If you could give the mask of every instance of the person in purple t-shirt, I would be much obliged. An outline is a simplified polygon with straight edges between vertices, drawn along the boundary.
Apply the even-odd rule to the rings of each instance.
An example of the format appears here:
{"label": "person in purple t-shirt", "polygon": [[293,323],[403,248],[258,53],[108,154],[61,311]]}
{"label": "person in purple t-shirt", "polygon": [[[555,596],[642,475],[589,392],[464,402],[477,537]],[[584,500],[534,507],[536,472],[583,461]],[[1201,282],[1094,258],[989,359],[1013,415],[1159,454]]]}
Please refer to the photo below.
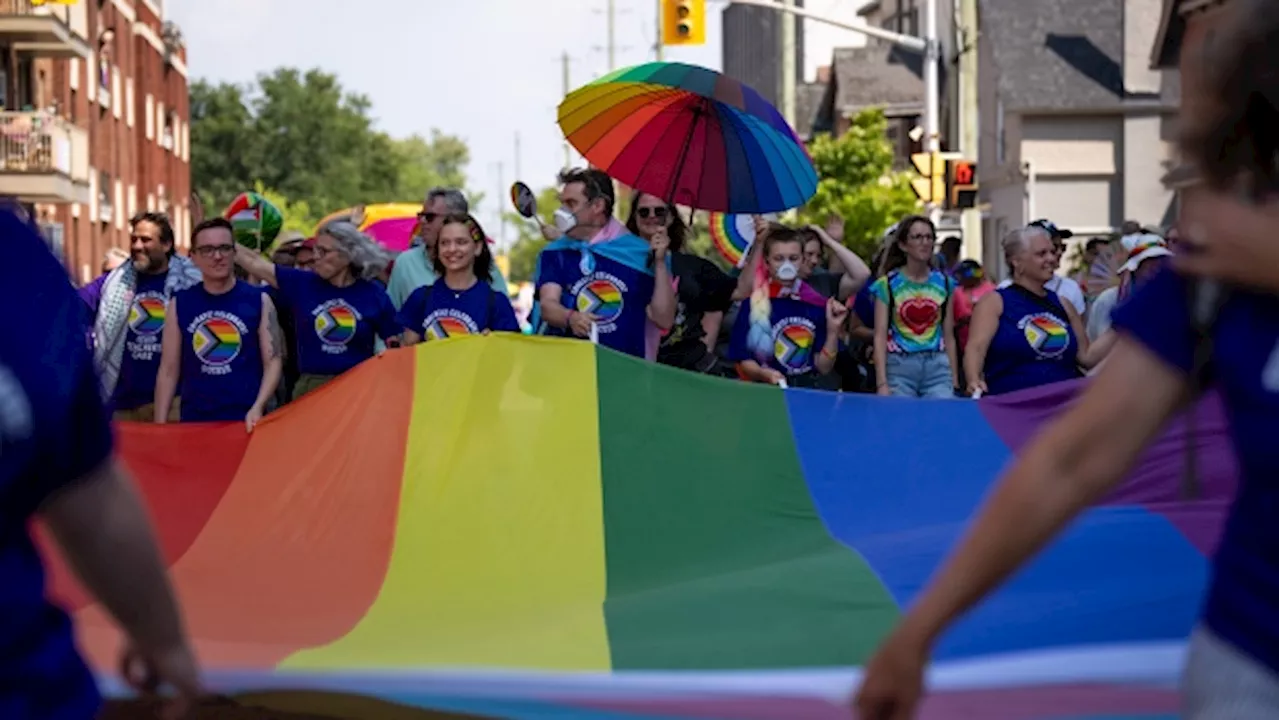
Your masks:
{"label": "person in purple t-shirt", "polygon": [[0,237],[4,237],[7,263],[0,264],[0,297],[25,309],[13,315],[8,329],[24,341],[0,343],[0,718],[32,720],[88,720],[96,715],[102,701],[93,674],[77,651],[71,620],[45,596],[45,573],[30,532],[31,519],[39,516],[85,587],[122,626],[128,641],[125,659],[126,679],[145,691],[154,691],[161,682],[177,691],[169,711],[181,717],[198,691],[196,666],[142,501],[121,466],[112,459],[113,439],[89,349],[83,342],[83,304],[66,280],[65,271],[36,232],[12,214],[0,211]]}
{"label": "person in purple t-shirt", "polygon": [[[1280,289],[1280,253],[1277,249],[1277,12],[1272,0],[1243,0],[1231,4],[1217,42],[1200,64],[1211,75],[1199,86],[1210,90],[1184,118],[1182,148],[1207,184],[1185,197],[1180,220],[1190,247],[1173,259],[1174,268],[1151,278],[1115,313],[1114,326],[1120,339],[1082,398],[1027,445],[991,493],[963,541],[868,664],[856,705],[863,720],[911,718],[920,696],[930,648],[953,621],[1027,562],[1075,517],[1117,485],[1168,420],[1208,387],[1220,392],[1241,472],[1213,563],[1199,626],[1191,633],[1183,681],[1183,717],[1192,720],[1270,720],[1277,715],[1278,570],[1276,533],[1278,522],[1277,387],[1280,382],[1277,294]],[[1209,312],[1192,310],[1204,300]]]}
{"label": "person in purple t-shirt", "polygon": [[[118,420],[149,422],[153,419],[153,399],[161,352],[161,335],[169,299],[176,293],[200,283],[200,273],[189,259],[175,254],[174,230],[164,214],[143,212],[130,219],[132,258],[78,291],[90,311],[95,360],[99,371],[104,395]],[[177,420],[179,406],[175,403],[171,420]]]}

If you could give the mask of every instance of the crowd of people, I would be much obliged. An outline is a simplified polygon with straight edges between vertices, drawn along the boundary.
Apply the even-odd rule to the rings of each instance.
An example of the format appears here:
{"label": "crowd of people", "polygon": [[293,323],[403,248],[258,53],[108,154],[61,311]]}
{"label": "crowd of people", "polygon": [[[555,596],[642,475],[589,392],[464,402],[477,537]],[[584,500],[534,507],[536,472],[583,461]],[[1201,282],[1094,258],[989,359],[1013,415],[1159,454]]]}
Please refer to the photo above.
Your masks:
{"label": "crowd of people", "polygon": [[1009,233],[1002,241],[1008,279],[996,285],[978,261],[960,258],[959,238],[938,239],[935,226],[925,216],[908,216],[890,228],[869,264],[843,244],[844,219],[799,228],[760,219],[741,272],[731,274],[687,250],[692,229],[675,205],[647,193],[635,192],[624,220],[615,217],[614,182],[598,169],[563,172],[559,207],[534,271],[536,302],[528,318],[518,317],[486,237],[460,190],[436,188],[426,194],[412,248],[395,257],[347,221],[330,222],[309,240],[296,234],[280,238],[269,257],[236,241],[231,223],[221,218],[204,219],[193,228],[189,257],[176,254],[173,229],[164,215],[144,212],[131,219],[131,255],[79,290],[87,310],[92,344],[107,399],[117,419],[154,422],[243,420],[250,430],[268,412],[310,392],[388,348],[472,334],[522,331],[587,340],[622,353],[698,373],[791,387],[923,398],[951,398],[1004,393],[1079,377],[1098,365],[1114,342],[1108,330],[1111,311],[1173,254],[1162,232],[1128,223],[1117,249],[1095,240],[1084,247],[1084,270],[1074,278],[1058,273],[1071,233],[1044,219]]}

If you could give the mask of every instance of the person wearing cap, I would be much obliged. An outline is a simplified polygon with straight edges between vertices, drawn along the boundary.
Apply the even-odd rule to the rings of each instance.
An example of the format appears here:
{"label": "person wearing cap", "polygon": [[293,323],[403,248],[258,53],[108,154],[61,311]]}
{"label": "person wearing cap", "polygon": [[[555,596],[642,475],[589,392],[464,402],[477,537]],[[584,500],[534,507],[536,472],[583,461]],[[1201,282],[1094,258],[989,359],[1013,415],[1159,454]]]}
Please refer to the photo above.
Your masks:
{"label": "person wearing cap", "polygon": [[1143,232],[1124,236],[1120,241],[1125,260],[1116,273],[1119,278],[1119,284],[1105,290],[1095,299],[1087,324],[1087,333],[1092,343],[1098,341],[1110,329],[1112,311],[1132,293],[1133,289],[1155,274],[1166,263],[1162,260],[1173,255],[1164,239],[1155,234]]}
{"label": "person wearing cap", "polygon": [[[1045,286],[1062,300],[1069,303],[1082,318],[1086,314],[1087,306],[1083,291],[1079,283],[1070,278],[1055,274]],[[1071,230],[1059,227],[1048,219],[1040,219],[1028,224],[1028,227],[1038,227],[1048,233],[1052,241],[1058,264],[1060,264],[1065,251],[1065,240],[1071,238],[1074,234]],[[1011,278],[999,284],[998,289],[1004,289],[1009,287],[1014,283]]]}
{"label": "person wearing cap", "polygon": [[968,341],[969,327],[974,307],[982,297],[996,289],[995,285],[986,278],[983,266],[975,260],[968,259],[959,263],[956,267],[954,273],[958,286],[955,296],[955,322],[958,350],[962,357]]}
{"label": "person wearing cap", "polygon": [[272,252],[272,262],[277,265],[288,267],[296,267],[297,254],[306,238],[299,231],[287,230],[280,233],[274,244]]}

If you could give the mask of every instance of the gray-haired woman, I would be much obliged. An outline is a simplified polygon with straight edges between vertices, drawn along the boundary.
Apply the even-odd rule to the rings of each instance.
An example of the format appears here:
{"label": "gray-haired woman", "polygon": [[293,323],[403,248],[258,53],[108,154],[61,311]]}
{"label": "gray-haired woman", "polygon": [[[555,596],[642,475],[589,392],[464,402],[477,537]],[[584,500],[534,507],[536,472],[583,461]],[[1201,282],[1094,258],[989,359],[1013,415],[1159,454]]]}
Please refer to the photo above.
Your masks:
{"label": "gray-haired woman", "polygon": [[313,271],[281,267],[243,246],[236,246],[236,261],[246,272],[278,290],[277,301],[286,305],[295,319],[299,378],[294,388],[294,398],[300,397],[374,355],[378,337],[391,344],[404,329],[395,319],[395,311],[383,286],[375,280],[385,269],[391,259],[389,254],[350,223],[336,222],[325,226],[316,239]]}

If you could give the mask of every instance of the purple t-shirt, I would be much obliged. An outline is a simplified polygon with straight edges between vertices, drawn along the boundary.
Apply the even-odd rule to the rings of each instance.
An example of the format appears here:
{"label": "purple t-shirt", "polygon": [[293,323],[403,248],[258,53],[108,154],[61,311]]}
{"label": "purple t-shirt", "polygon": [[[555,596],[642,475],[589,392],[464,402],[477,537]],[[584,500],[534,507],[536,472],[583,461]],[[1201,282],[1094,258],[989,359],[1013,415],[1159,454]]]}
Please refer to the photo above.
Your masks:
{"label": "purple t-shirt", "polygon": [[27,529],[30,518],[51,495],[74,484],[107,460],[112,450],[112,436],[89,349],[84,342],[84,306],[68,282],[63,268],[41,239],[9,212],[0,212],[0,237],[4,237],[8,262],[0,264],[0,295],[25,309],[12,315],[9,330],[24,341],[0,344],[0,505],[0,661],[0,718],[93,718],[100,700],[93,676],[77,653],[69,618],[44,598],[45,573]]}
{"label": "purple t-shirt", "polygon": [[[1204,622],[1215,634],[1276,672],[1277,664],[1278,569],[1276,535],[1280,497],[1277,480],[1278,454],[1276,439],[1280,432],[1277,417],[1277,356],[1280,346],[1276,296],[1236,291],[1224,304],[1212,332],[1211,383],[1220,390],[1225,405],[1231,439],[1240,464],[1240,481],[1213,563],[1212,578],[1204,610]],[[1165,364],[1186,375],[1192,373],[1195,338],[1189,316],[1189,282],[1166,269],[1143,285],[1113,313],[1113,328],[1142,344]]]}

